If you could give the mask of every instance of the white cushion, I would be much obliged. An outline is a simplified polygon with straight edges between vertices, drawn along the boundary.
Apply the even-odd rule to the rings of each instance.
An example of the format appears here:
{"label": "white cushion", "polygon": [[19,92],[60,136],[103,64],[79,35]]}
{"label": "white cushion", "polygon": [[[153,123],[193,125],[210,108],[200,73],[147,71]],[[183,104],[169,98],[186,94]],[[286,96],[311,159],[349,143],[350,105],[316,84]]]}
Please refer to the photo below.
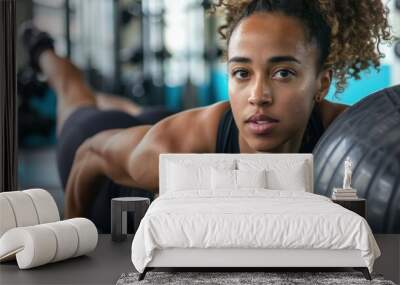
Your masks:
{"label": "white cushion", "polygon": [[69,258],[75,255],[78,247],[79,237],[77,232],[72,228],[70,223],[62,222],[56,222],[52,223],[43,224],[43,226],[49,228],[53,233],[56,237],[57,243],[61,245],[57,247],[56,253],[51,262],[55,262]]}
{"label": "white cushion", "polygon": [[96,247],[98,240],[97,230],[94,224],[90,220],[82,218],[76,218],[70,220],[60,221],[52,223],[25,227],[19,227],[8,230],[0,239],[0,261],[4,261],[16,258],[20,269],[27,269],[73,257],[85,254],[91,251]]}
{"label": "white cushion", "polygon": [[0,237],[6,232],[10,229],[17,227],[16,220],[10,203],[8,199],[0,195]]}
{"label": "white cushion", "polygon": [[38,224],[39,222],[38,216],[33,202],[29,195],[21,191],[12,191],[8,192],[4,192],[0,193],[0,195],[7,199],[11,206],[14,214],[17,227],[25,226],[29,226]]}
{"label": "white cushion", "polygon": [[307,191],[307,189],[312,189],[311,185],[310,176],[310,168],[306,160],[300,161],[290,160],[280,161],[252,160],[248,160],[238,159],[238,166],[239,170],[252,170],[267,169],[267,188],[275,190],[303,191]]}
{"label": "white cushion", "polygon": [[98,233],[96,228],[94,224],[89,220],[85,218],[72,218],[74,219],[65,220],[66,223],[70,223],[75,229],[78,234],[79,239],[78,240],[78,247],[73,257],[76,257],[87,253],[95,249],[97,245],[98,239]]}
{"label": "white cushion", "polygon": [[59,221],[60,219],[59,212],[56,204],[53,198],[49,192],[45,190],[41,189],[29,189],[21,192],[29,195],[32,200],[34,204],[37,215],[39,220],[39,224],[41,224]]}
{"label": "white cushion", "polygon": [[26,269],[42,265],[50,262],[55,257],[57,249],[57,240],[52,230],[42,225],[34,225],[36,226],[20,227],[14,228],[6,232],[0,239],[0,261],[6,261],[16,259],[20,269]]}
{"label": "white cushion", "polygon": [[30,190],[4,192],[0,193],[0,237],[8,230],[15,227],[32,226],[38,224],[60,221],[60,218],[57,206],[51,194],[45,190],[41,189],[28,189]]}
{"label": "white cushion", "polygon": [[240,188],[267,188],[267,178],[266,173],[267,173],[265,169],[261,170],[236,170],[237,180],[237,187]]}
{"label": "white cushion", "polygon": [[167,184],[167,191],[204,190],[211,190],[211,168],[220,169],[235,169],[235,161],[231,160],[227,160],[215,161],[207,164],[205,161],[201,163],[197,162],[197,164],[187,160],[180,161],[168,162],[167,169],[168,169]]}

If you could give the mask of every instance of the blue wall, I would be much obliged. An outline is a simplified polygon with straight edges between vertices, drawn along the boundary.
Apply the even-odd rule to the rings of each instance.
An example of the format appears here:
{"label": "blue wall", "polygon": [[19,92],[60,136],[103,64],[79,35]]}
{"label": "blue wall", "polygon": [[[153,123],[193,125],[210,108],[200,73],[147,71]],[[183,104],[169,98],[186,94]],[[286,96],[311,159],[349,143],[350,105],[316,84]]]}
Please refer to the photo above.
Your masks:
{"label": "blue wall", "polygon": [[327,96],[327,100],[348,105],[352,105],[356,103],[368,95],[379,90],[387,87],[391,85],[391,73],[389,65],[382,65],[379,72],[372,68],[367,71],[362,73],[360,80],[350,80],[347,87],[343,93],[339,94],[335,97],[334,94],[335,90],[333,82],[330,92]]}

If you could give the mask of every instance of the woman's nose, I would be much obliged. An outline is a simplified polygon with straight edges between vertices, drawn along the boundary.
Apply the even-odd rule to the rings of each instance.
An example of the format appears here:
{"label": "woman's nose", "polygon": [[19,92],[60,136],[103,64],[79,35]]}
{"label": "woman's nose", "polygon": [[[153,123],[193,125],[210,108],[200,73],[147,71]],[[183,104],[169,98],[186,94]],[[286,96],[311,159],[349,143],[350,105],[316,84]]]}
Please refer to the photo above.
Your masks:
{"label": "woman's nose", "polygon": [[271,92],[268,86],[263,82],[257,82],[252,90],[252,91],[248,99],[248,101],[251,105],[255,105],[262,106],[273,103],[272,102],[272,97]]}

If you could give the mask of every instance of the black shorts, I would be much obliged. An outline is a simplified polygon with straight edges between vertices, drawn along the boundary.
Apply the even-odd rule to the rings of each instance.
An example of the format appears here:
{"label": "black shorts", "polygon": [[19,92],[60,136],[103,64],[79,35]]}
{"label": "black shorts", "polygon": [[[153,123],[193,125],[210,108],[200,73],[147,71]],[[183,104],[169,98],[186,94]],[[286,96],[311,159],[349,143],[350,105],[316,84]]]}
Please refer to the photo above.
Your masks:
{"label": "black shorts", "polygon": [[[65,188],[74,159],[75,154],[80,145],[87,139],[102,131],[112,129],[127,128],[141,125],[152,124],[174,113],[162,107],[154,107],[145,109],[143,113],[139,116],[133,116],[121,111],[111,110],[107,111],[99,110],[94,107],[81,107],[72,113],[65,122],[58,138],[57,147],[57,166],[63,189]],[[101,232],[110,233],[110,202],[112,198],[126,196],[133,196],[153,198],[153,194],[147,191],[140,189],[134,189],[122,186],[115,183],[109,179],[104,179],[99,190],[94,203],[89,211],[89,218],[94,222]]]}

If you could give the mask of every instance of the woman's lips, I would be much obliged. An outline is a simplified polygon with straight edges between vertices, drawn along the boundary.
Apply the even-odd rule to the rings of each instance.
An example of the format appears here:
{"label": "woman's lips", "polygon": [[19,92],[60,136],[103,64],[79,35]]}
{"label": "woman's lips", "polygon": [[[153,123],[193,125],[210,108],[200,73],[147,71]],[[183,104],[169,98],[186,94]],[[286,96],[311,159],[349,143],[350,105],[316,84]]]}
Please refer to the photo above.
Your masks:
{"label": "woman's lips", "polygon": [[248,125],[251,132],[257,135],[264,135],[270,133],[277,123],[280,121],[276,119],[264,114],[260,113],[253,115],[244,122]]}
{"label": "woman's lips", "polygon": [[254,122],[251,121],[247,123],[251,132],[257,135],[264,135],[269,134],[276,125],[279,122],[263,121]]}

